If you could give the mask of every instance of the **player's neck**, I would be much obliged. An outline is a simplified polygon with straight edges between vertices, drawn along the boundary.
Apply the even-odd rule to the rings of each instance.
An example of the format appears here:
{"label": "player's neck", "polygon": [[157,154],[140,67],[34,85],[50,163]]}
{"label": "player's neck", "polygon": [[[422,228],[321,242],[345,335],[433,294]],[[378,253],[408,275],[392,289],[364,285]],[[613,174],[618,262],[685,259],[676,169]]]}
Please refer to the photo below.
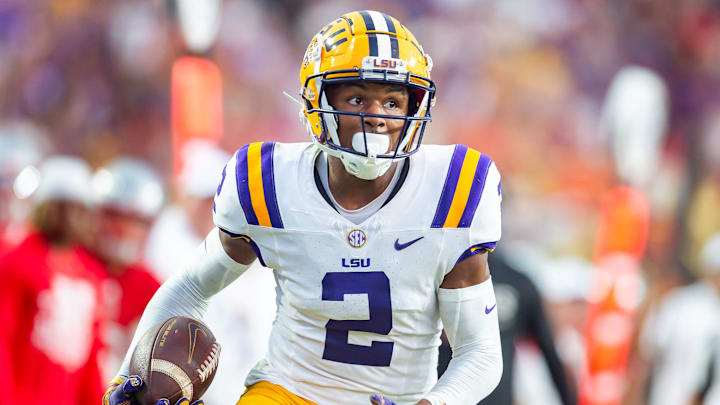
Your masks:
{"label": "player's neck", "polygon": [[381,176],[374,180],[366,180],[360,179],[349,173],[345,169],[341,161],[337,158],[328,155],[328,184],[333,197],[340,206],[348,210],[357,210],[367,205],[383,193],[391,182],[398,163],[393,163],[388,171]]}

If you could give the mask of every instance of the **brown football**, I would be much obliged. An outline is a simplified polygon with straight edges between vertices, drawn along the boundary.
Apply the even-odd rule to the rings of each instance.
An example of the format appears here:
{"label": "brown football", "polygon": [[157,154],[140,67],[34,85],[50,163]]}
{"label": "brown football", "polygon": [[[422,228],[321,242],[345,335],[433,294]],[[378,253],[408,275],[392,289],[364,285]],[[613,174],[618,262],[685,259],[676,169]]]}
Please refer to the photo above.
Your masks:
{"label": "brown football", "polygon": [[140,340],[134,350],[130,364],[130,374],[140,376],[144,383],[135,396],[139,405],[154,405],[160,398],[166,398],[173,404],[182,397],[187,397],[192,402],[198,400],[212,383],[219,360],[220,346],[207,326],[198,320],[186,317],[178,316],[169,319],[147,331]]}

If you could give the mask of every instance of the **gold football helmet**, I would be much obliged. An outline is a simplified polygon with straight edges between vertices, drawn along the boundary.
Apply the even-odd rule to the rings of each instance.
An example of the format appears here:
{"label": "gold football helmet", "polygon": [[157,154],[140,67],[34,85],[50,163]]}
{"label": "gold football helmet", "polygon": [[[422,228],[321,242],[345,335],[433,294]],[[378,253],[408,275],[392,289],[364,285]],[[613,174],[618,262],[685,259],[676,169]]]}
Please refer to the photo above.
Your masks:
{"label": "gold football helmet", "polygon": [[[366,10],[350,12],[326,25],[311,41],[304,56],[300,72],[302,106],[301,115],[315,144],[328,153],[341,159],[350,173],[362,178],[375,178],[385,172],[393,160],[405,158],[418,150],[427,123],[431,120],[430,109],[434,102],[435,86],[430,77],[432,59],[423,50],[411,32],[395,18],[377,11]],[[326,85],[351,82],[358,80],[380,83],[402,84],[407,87],[410,98],[410,111],[404,117],[343,111],[334,109],[329,103],[325,92]],[[393,150],[376,153],[367,150],[368,136],[363,127],[366,148],[361,151],[341,146],[337,134],[337,114],[353,115],[361,117],[372,116],[390,119],[405,119],[404,126],[400,140]],[[381,167],[377,170],[362,170],[370,166]]]}

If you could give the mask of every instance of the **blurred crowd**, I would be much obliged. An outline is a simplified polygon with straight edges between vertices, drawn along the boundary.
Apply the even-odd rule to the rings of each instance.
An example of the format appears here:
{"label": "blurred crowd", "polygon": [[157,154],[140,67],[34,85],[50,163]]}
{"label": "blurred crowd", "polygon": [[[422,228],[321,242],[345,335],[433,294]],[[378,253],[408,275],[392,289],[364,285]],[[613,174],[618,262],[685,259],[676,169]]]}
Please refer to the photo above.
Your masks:
{"label": "blurred crowd", "polygon": [[[200,56],[215,61],[222,76],[222,138],[215,143],[197,142],[175,151],[171,133],[171,69],[176,59],[190,54],[178,25],[176,1],[4,0],[0,2],[0,281],[2,316],[11,329],[0,345],[0,390],[22,399],[35,390],[38,377],[30,359],[55,364],[57,375],[73,376],[73,389],[85,394],[100,390],[117,368],[142,309],[160,282],[173,274],[212,226],[212,197],[227,154],[250,141],[307,141],[297,117],[298,108],[281,93],[298,94],[298,68],[308,41],[323,24],[350,10],[379,9],[407,24],[433,59],[438,101],[424,143],[464,143],[492,156],[503,176],[503,256],[536,284],[553,329],[557,351],[571,381],[579,385],[586,366],[586,317],[596,269],[598,225],[604,195],[623,181],[611,150],[613,133],[602,128],[608,86],[621,68],[630,65],[646,67],[659,76],[667,90],[668,111],[657,167],[639,188],[647,198],[650,213],[648,238],[639,265],[641,283],[628,294],[639,297],[632,311],[632,343],[622,389],[624,404],[718,403],[720,367],[720,244],[720,101],[720,2],[709,0],[421,0],[367,1],[285,0],[223,0],[219,32],[213,47]],[[228,342],[214,388],[225,403],[254,361],[261,357],[274,311],[273,282],[270,273],[256,268],[220,296],[208,322]],[[544,373],[533,338],[519,339],[516,349],[516,404],[560,403],[537,376]],[[693,358],[679,393],[654,391],[662,381],[675,381],[676,373],[662,374]],[[183,171],[172,170],[178,155],[183,158]],[[13,349],[28,348],[20,362]],[[680,316],[687,324],[672,324]]]}

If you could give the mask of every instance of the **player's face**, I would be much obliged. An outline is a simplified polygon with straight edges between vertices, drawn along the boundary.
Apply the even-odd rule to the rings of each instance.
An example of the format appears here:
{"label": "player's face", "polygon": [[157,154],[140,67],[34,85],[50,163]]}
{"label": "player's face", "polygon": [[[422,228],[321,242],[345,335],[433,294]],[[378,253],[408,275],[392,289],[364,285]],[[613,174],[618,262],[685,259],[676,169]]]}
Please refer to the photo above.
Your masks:
{"label": "player's face", "polygon": [[[328,101],[336,110],[365,113],[399,116],[404,117],[408,112],[409,97],[407,88],[400,85],[382,84],[363,82],[353,82],[338,85],[328,89]],[[402,129],[404,125],[404,119],[393,119],[373,117],[364,117],[365,132],[386,135],[390,137],[390,150],[394,150],[401,136]],[[352,149],[352,141],[353,135],[363,130],[361,117],[339,114],[338,135],[341,145]]]}
{"label": "player's face", "polygon": [[96,252],[107,262],[113,265],[121,266],[125,266],[133,264],[139,261],[141,257],[142,250],[147,238],[151,224],[149,220],[129,213],[109,208],[105,208],[99,213],[98,224],[98,229],[100,236],[97,240]]}
{"label": "player's face", "polygon": [[52,244],[63,245],[70,243],[79,243],[85,245],[90,241],[92,228],[91,221],[91,214],[87,207],[76,202],[59,200],[50,200],[41,203],[34,208],[33,220],[34,226],[50,240]]}

